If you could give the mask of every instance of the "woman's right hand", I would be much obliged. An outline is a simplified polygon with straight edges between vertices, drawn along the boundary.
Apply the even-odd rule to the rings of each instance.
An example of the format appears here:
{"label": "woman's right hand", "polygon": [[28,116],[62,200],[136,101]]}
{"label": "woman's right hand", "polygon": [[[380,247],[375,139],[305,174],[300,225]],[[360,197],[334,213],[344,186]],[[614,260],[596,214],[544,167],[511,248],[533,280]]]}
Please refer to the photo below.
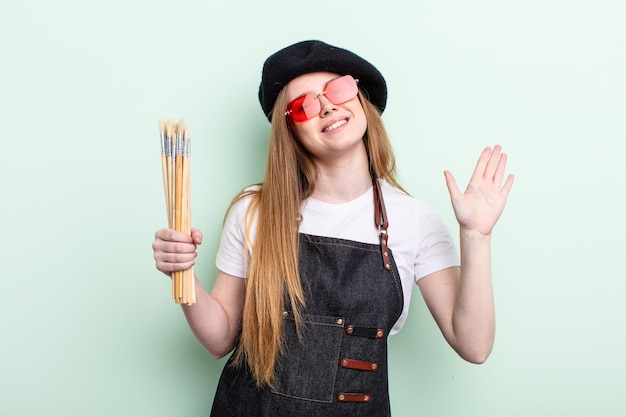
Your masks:
{"label": "woman's right hand", "polygon": [[196,229],[192,229],[191,236],[171,229],[161,229],[156,232],[154,241],[152,245],[157,269],[170,277],[171,272],[186,270],[194,265],[197,254],[196,250],[198,245],[202,243],[202,232]]}

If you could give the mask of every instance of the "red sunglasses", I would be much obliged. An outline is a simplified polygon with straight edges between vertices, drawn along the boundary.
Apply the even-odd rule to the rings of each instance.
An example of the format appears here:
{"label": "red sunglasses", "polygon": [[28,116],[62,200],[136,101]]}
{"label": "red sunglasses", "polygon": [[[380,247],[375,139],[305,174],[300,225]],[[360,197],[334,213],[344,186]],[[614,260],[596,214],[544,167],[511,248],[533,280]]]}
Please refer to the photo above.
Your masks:
{"label": "red sunglasses", "polygon": [[308,92],[288,103],[285,115],[290,117],[293,121],[298,123],[306,121],[318,115],[321,110],[321,105],[318,96],[323,95],[333,104],[339,105],[348,101],[357,96],[358,90],[357,83],[358,81],[348,74],[330,81],[325,85],[321,93]]}

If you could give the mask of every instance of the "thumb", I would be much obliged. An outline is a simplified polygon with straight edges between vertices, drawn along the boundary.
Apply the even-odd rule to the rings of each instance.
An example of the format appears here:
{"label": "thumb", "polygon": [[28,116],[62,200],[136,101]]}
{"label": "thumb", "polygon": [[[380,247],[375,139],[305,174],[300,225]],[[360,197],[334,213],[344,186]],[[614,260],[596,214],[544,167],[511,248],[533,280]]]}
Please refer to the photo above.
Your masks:
{"label": "thumb", "polygon": [[454,199],[461,195],[461,192],[458,187],[455,179],[452,173],[446,170],[445,169],[444,174],[447,188],[452,199]]}
{"label": "thumb", "polygon": [[194,244],[199,245],[202,243],[203,235],[203,233],[198,229],[192,228],[191,235]]}

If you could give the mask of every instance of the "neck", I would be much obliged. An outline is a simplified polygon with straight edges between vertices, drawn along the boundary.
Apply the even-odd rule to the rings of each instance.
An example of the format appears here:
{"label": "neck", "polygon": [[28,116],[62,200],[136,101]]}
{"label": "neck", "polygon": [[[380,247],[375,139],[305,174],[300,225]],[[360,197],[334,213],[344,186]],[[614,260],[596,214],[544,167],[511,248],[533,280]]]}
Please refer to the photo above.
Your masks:
{"label": "neck", "polygon": [[362,151],[345,158],[328,161],[316,161],[318,171],[318,175],[314,191],[311,196],[318,200],[329,203],[343,203],[351,201],[365,193],[372,185],[372,180],[369,170],[368,161],[364,145]]}

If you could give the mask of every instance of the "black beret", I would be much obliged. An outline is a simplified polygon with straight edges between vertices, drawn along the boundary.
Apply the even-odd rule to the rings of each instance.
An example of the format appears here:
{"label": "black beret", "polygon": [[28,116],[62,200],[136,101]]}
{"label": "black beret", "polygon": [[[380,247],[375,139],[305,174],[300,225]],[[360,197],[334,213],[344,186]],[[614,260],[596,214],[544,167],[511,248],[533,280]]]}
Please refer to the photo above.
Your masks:
{"label": "black beret", "polygon": [[350,51],[330,45],[318,40],[309,40],[296,43],[278,51],[269,57],[263,65],[262,76],[258,96],[263,110],[268,119],[271,120],[271,112],[278,95],[287,83],[298,76],[313,72],[332,72],[341,75],[350,75],[359,80],[359,88],[364,92],[366,96],[382,113],[385,109],[387,98],[387,89],[384,77],[372,64]]}

